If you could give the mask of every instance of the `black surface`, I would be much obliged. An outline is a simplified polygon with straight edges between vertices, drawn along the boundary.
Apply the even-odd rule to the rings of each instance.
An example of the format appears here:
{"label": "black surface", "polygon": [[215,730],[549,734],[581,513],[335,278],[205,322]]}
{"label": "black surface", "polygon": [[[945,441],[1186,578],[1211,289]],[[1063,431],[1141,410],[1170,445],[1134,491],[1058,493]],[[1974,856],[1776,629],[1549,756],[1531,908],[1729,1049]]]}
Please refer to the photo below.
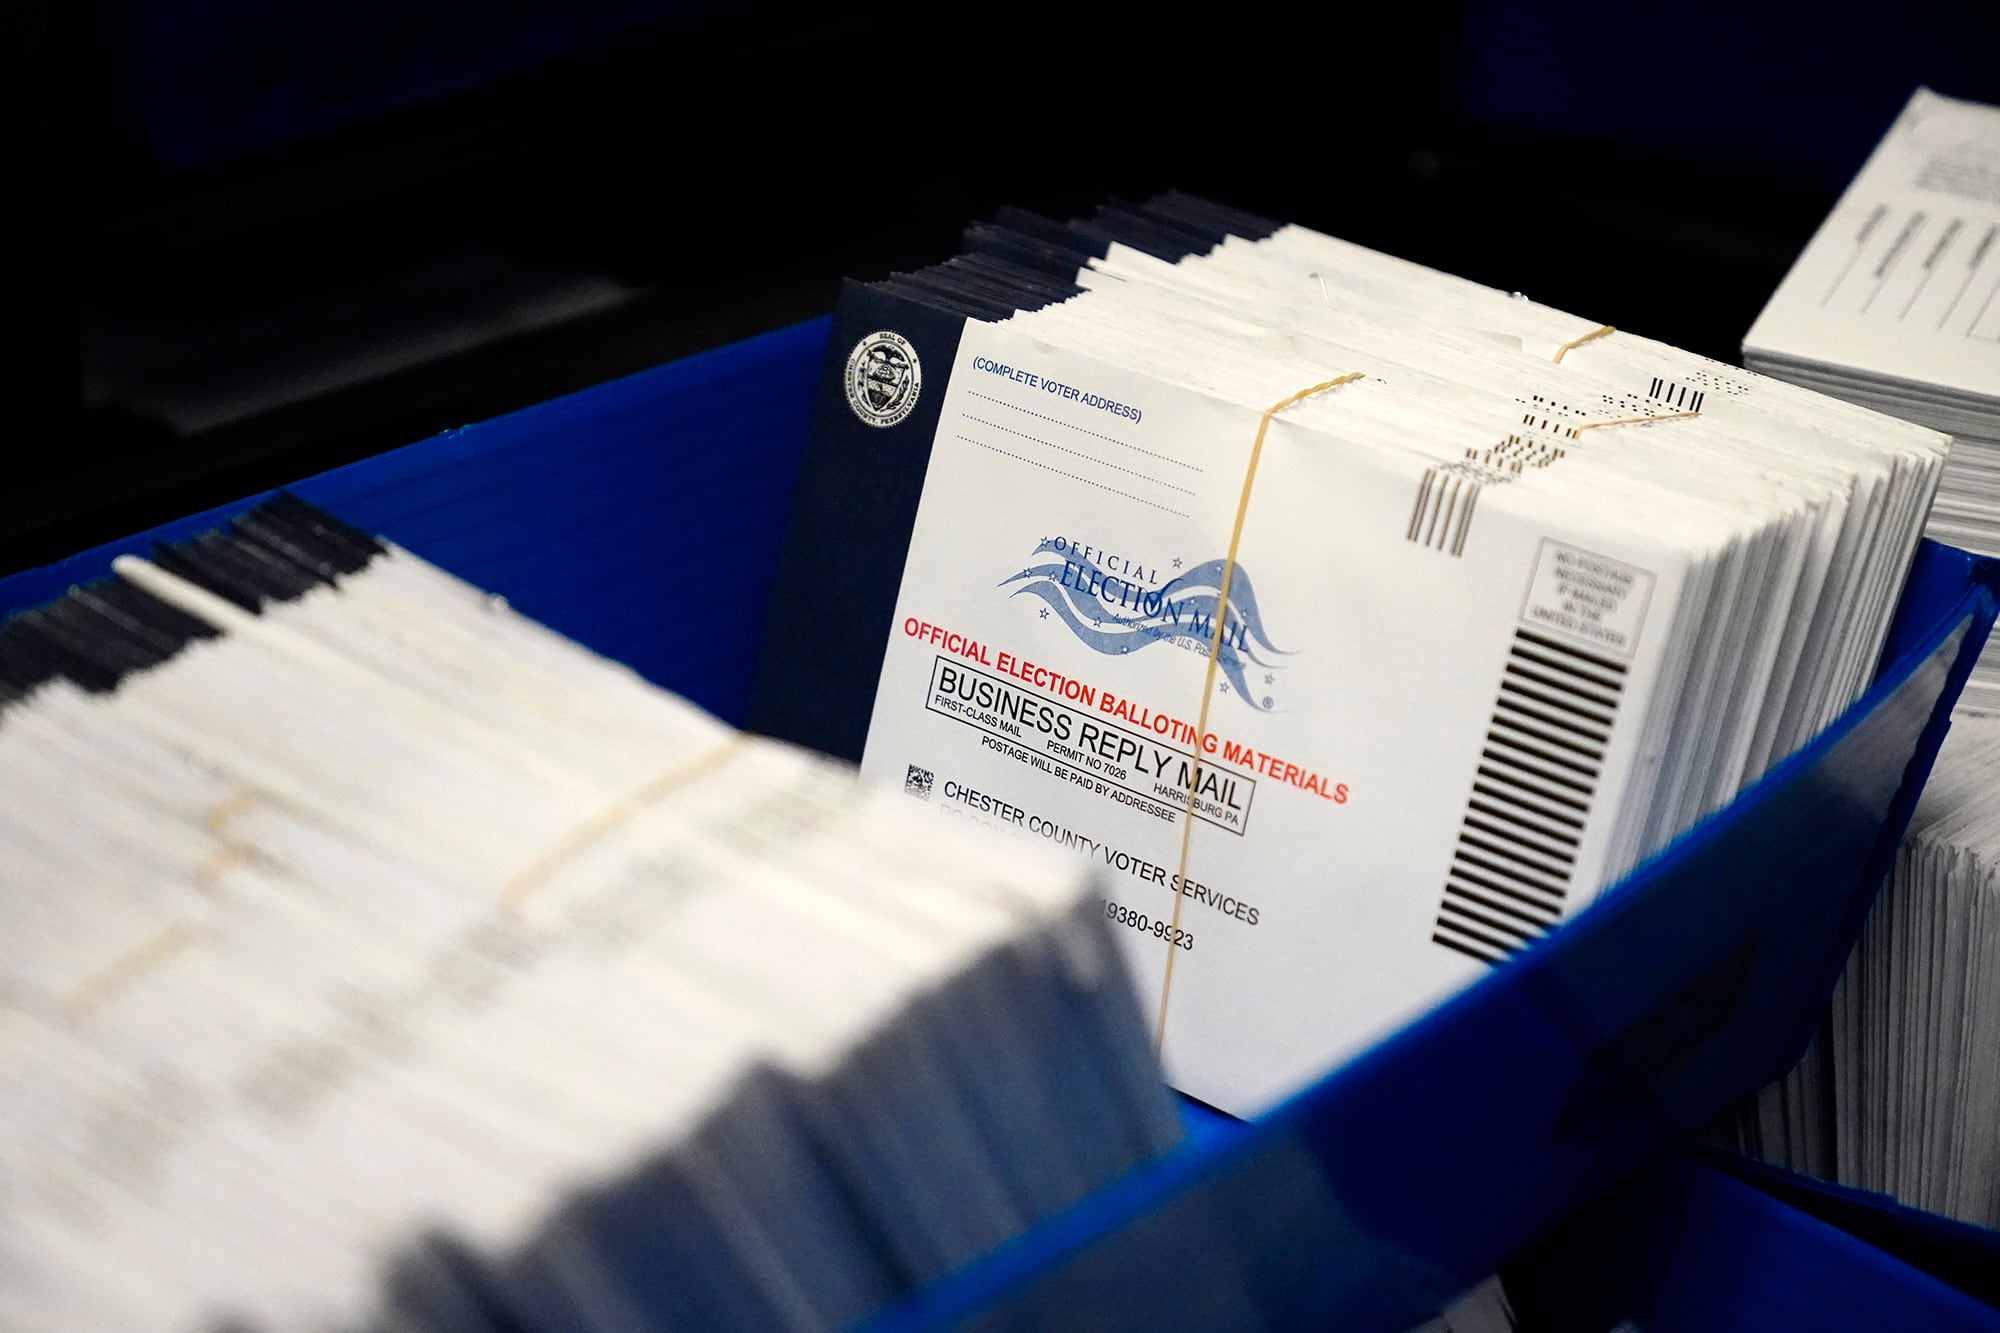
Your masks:
{"label": "black surface", "polygon": [[[469,422],[831,308],[841,279],[918,267],[956,252],[962,227],[1012,204],[1058,217],[1175,187],[1333,232],[1724,359],[1912,86],[2000,99],[2000,8],[1980,0],[1870,6],[1684,4],[1668,14],[1554,0],[1126,13],[1097,3],[857,8],[781,3],[716,6],[487,82],[181,166],[133,12],[174,15],[168,0],[0,1],[0,236],[0,434],[11,476],[0,490],[0,570],[13,569]],[[313,83],[313,69],[255,68],[234,48],[214,59],[260,88]],[[444,14],[447,0],[403,0],[406,12]],[[392,24],[379,61],[397,67]]]}

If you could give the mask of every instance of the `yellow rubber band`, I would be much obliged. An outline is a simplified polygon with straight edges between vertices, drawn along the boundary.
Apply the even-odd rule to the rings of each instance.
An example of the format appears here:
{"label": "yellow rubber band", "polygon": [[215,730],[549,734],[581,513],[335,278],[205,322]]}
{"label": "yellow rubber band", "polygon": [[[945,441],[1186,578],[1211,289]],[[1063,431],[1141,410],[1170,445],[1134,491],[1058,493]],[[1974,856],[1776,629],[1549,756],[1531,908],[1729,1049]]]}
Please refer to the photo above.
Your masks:
{"label": "yellow rubber band", "polygon": [[147,972],[175,955],[210,940],[206,932],[185,922],[174,922],[164,927],[138,946],[111,962],[80,984],[63,1002],[63,1008],[70,1021],[79,1025],[87,1023],[104,1003]]}
{"label": "yellow rubber band", "polygon": [[[1364,377],[1359,371],[1312,385],[1265,409],[1260,417],[1244,477],[1224,563],[1195,734],[1193,767],[1188,789],[1176,884],[1185,882],[1207,722],[1221,644],[1224,636],[1229,596],[1252,488],[1268,428],[1275,414],[1311,396]],[[1178,949],[1173,942],[1178,931],[1184,898],[1176,887],[1169,932],[1167,957],[1156,1024],[1155,1052],[1163,1048],[1169,999]]]}
{"label": "yellow rubber band", "polygon": [[212,895],[219,890],[221,880],[235,868],[254,863],[255,857],[247,846],[237,843],[225,843],[195,868],[194,882],[204,892]]}
{"label": "yellow rubber band", "polygon": [[1699,413],[1695,411],[1682,412],[1652,416],[1645,416],[1590,423],[1573,428],[1573,434],[1579,434],[1587,430],[1627,424],[1636,424],[1699,417]]}
{"label": "yellow rubber band", "polygon": [[1559,364],[1568,351],[1600,338],[1616,332],[1614,326],[1604,325],[1559,347],[1553,356],[1553,362]]}
{"label": "yellow rubber band", "polygon": [[212,831],[218,832],[237,815],[244,813],[258,804],[261,798],[257,792],[245,789],[236,792],[211,808],[204,817],[205,826]]}
{"label": "yellow rubber band", "polygon": [[617,799],[580,824],[502,885],[499,901],[504,912],[515,914],[532,891],[541,886],[564,862],[669,792],[726,764],[750,743],[751,736],[739,733],[725,743],[692,758]]}

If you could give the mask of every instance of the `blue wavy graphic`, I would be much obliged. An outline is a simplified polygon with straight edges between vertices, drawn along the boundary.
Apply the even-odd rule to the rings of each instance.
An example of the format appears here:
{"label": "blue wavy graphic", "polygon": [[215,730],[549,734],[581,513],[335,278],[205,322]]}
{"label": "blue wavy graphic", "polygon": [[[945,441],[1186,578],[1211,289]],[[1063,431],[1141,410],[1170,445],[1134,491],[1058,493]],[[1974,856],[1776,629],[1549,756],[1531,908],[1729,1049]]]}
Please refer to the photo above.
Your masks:
{"label": "blue wavy graphic", "polygon": [[[1043,541],[1033,554],[1060,556],[1055,563],[1032,564],[997,585],[1016,585],[1011,595],[1031,595],[1044,602],[1084,645],[1106,656],[1122,656],[1169,638],[1191,638],[1207,647],[1214,635],[1214,619],[1221,601],[1221,582],[1226,560],[1205,561],[1158,588],[1143,590],[1122,576],[1111,574],[1074,551]],[[1223,639],[1216,655],[1217,666],[1236,694],[1254,707],[1272,709],[1274,700],[1254,692],[1247,676],[1250,666],[1277,670],[1280,664],[1270,659],[1287,655],[1267,635],[1252,581],[1240,563],[1231,578]],[[1094,573],[1101,591],[1107,582],[1128,595],[1108,600],[1089,589]]]}

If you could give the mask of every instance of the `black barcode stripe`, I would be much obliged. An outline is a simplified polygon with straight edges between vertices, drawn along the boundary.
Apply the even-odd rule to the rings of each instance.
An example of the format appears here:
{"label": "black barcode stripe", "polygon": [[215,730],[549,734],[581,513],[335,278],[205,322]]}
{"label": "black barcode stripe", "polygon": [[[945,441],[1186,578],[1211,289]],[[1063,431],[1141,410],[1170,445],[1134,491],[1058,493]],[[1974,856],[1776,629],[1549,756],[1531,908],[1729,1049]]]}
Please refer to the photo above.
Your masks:
{"label": "black barcode stripe", "polygon": [[1466,844],[1456,848],[1453,863],[1447,873],[1447,882],[1454,878],[1464,879],[1487,888],[1506,888],[1526,902],[1559,911],[1567,896],[1564,883],[1546,884],[1539,879],[1517,874],[1508,866],[1492,859],[1474,845]]}
{"label": "black barcode stripe", "polygon": [[1587,780],[1594,780],[1598,774],[1598,766],[1575,758],[1553,753],[1523,738],[1523,729],[1508,725],[1506,719],[1496,715],[1487,737],[1489,747],[1498,746],[1526,755],[1543,764],[1564,770]]}
{"label": "black barcode stripe", "polygon": [[1518,882],[1541,888],[1559,897],[1566,897],[1567,876],[1561,870],[1538,864],[1526,857],[1486,838],[1462,825],[1459,836],[1458,858],[1470,864]]}
{"label": "black barcode stripe", "polygon": [[1438,529],[1438,510],[1444,507],[1444,493],[1452,487],[1452,481],[1457,479],[1438,476],[1438,485],[1430,503],[1430,512],[1424,513],[1424,534],[1417,539],[1427,546],[1430,542],[1430,535]]}
{"label": "black barcode stripe", "polygon": [[1563,716],[1555,710],[1544,707],[1504,691],[1496,700],[1496,707],[1519,715],[1528,720],[1601,744],[1607,741],[1610,733],[1608,725],[1593,725]]}
{"label": "black barcode stripe", "polygon": [[1433,933],[1432,942],[1466,955],[1484,963],[1493,964],[1503,961],[1508,953],[1504,950],[1484,949],[1471,946],[1440,933]]}
{"label": "black barcode stripe", "polygon": [[1623,690],[1624,665],[1523,627],[1511,642],[1433,924],[1433,943],[1495,963],[1530,944],[1562,919]]}
{"label": "black barcode stripe", "polygon": [[1447,548],[1455,514],[1466,486],[1463,476],[1454,476],[1444,503],[1433,516],[1433,528],[1435,540],[1432,544],[1441,551]]}
{"label": "black barcode stripe", "polygon": [[1469,800],[1466,818],[1469,826],[1476,817],[1492,825],[1510,829],[1525,839],[1529,845],[1538,847],[1566,861],[1571,861],[1581,844],[1573,833],[1551,831],[1528,821],[1518,812],[1498,809],[1490,801]]}
{"label": "black barcode stripe", "polygon": [[1487,913],[1495,913],[1521,921],[1543,932],[1562,916],[1561,907],[1536,907],[1533,912],[1521,905],[1479,893],[1466,885],[1446,885],[1443,896],[1447,899],[1475,907]]}
{"label": "black barcode stripe", "polygon": [[1514,860],[1565,881],[1570,880],[1570,871],[1576,867],[1576,850],[1569,847],[1549,847],[1544,843],[1539,843],[1512,825],[1507,825],[1487,815],[1472,815],[1468,814],[1460,824],[1460,837],[1475,839],[1487,847],[1503,847]]}
{"label": "black barcode stripe", "polygon": [[1602,763],[1603,750],[1578,738],[1564,736],[1536,726],[1496,700],[1496,710],[1491,720],[1489,738],[1531,755],[1545,763],[1557,765],[1585,780],[1596,779]]}
{"label": "black barcode stripe", "polygon": [[1477,838],[1477,844],[1485,848],[1504,848],[1510,859],[1566,882],[1574,869],[1574,851],[1548,848],[1531,840],[1518,830],[1479,814],[1468,811],[1461,827],[1468,839]]}
{"label": "black barcode stripe", "polygon": [[1503,914],[1527,924],[1538,933],[1546,930],[1551,923],[1551,918],[1546,912],[1541,914],[1529,912],[1516,905],[1491,899],[1462,885],[1449,883],[1446,891],[1447,899],[1454,902],[1477,905],[1483,911]]}
{"label": "black barcode stripe", "polygon": [[1519,692],[1562,709],[1573,709],[1579,705],[1590,705],[1590,709],[1602,722],[1618,710],[1618,693],[1571,673],[1509,655],[1500,674],[1500,689]]}
{"label": "black barcode stripe", "polygon": [[1560,798],[1517,782],[1505,780],[1481,766],[1473,784],[1473,792],[1506,801],[1516,808],[1532,812],[1539,818],[1579,830],[1583,829],[1583,821],[1562,810],[1547,807],[1542,803],[1557,801],[1573,810],[1583,809],[1578,803]]}
{"label": "black barcode stripe", "polygon": [[1458,486],[1462,479],[1453,476],[1449,485],[1440,487],[1438,502],[1432,506],[1423,540],[1424,545],[1431,545],[1436,532],[1439,516],[1448,502],[1447,495],[1451,499],[1455,499]]}
{"label": "black barcode stripe", "polygon": [[[1539,765],[1530,759],[1518,755],[1503,753],[1493,748],[1493,738],[1489,734],[1487,751],[1482,754],[1482,762],[1502,764],[1543,781],[1572,791],[1587,800],[1593,790],[1588,781],[1579,780],[1575,775]],[[1594,775],[1586,773],[1582,775],[1586,779]]]}
{"label": "black barcode stripe", "polygon": [[1505,728],[1510,732],[1530,737],[1541,744],[1555,747],[1590,761],[1594,766],[1602,757],[1601,749],[1590,745],[1580,738],[1564,736],[1530,724],[1535,720],[1530,716],[1524,715],[1517,701],[1501,694],[1496,700],[1492,726]]}
{"label": "black barcode stripe", "polygon": [[1462,841],[1488,855],[1502,859],[1518,867],[1523,867],[1545,878],[1555,887],[1566,884],[1574,858],[1569,856],[1558,858],[1505,830],[1496,828],[1488,821],[1475,816],[1468,816],[1462,821],[1460,834]]}
{"label": "black barcode stripe", "polygon": [[1545,691],[1555,696],[1551,701],[1565,707],[1585,705],[1606,721],[1615,710],[1617,690],[1606,691],[1603,687],[1585,687],[1572,673],[1560,673],[1557,669],[1541,664],[1531,665],[1510,655],[1503,671],[1503,689],[1510,685],[1540,697],[1547,697],[1536,692]]}
{"label": "black barcode stripe", "polygon": [[1476,931],[1491,937],[1508,939],[1510,947],[1517,948],[1544,932],[1534,925],[1523,926],[1482,912],[1462,898],[1453,897],[1447,900],[1441,912],[1440,925],[1450,925],[1470,933]]}
{"label": "black barcode stripe", "polygon": [[1483,775],[1475,780],[1468,804],[1475,798],[1501,802],[1524,817],[1542,821],[1543,826],[1553,829],[1559,828],[1572,833],[1582,833],[1584,822],[1569,810],[1558,808],[1549,802],[1545,794],[1524,787],[1520,784],[1497,784]]}
{"label": "black barcode stripe", "polygon": [[1455,867],[1447,874],[1447,887],[1456,884],[1473,887],[1485,892],[1496,893],[1515,900],[1543,914],[1553,913],[1559,915],[1562,909],[1562,899],[1543,890],[1519,884],[1509,885],[1478,873],[1470,872],[1462,867]]}
{"label": "black barcode stripe", "polygon": [[1546,919],[1523,913],[1504,914],[1468,894],[1448,889],[1444,907],[1448,920],[1455,917],[1459,923],[1470,921],[1495,934],[1509,934],[1524,939],[1543,932],[1549,923]]}
{"label": "black barcode stripe", "polygon": [[1603,664],[1594,658],[1587,658],[1578,652],[1563,652],[1557,648],[1549,648],[1522,636],[1516,636],[1513,647],[1508,649],[1508,656],[1519,662],[1532,662],[1543,669],[1572,673],[1584,681],[1593,681],[1614,692],[1624,685],[1624,671],[1618,671],[1615,664]]}
{"label": "black barcode stripe", "polygon": [[1564,658],[1575,658],[1609,672],[1621,678],[1627,674],[1627,667],[1622,663],[1598,655],[1527,629],[1517,629],[1516,634],[1517,642],[1526,642],[1557,654]]}
{"label": "black barcode stripe", "polygon": [[1542,651],[1518,638],[1509,653],[1510,658],[1546,669],[1553,669],[1571,674],[1578,678],[1615,693],[1621,688],[1622,682],[1616,677],[1608,674],[1600,675],[1587,669],[1574,659],[1563,660]]}
{"label": "black barcode stripe", "polygon": [[1457,518],[1470,496],[1478,490],[1480,482],[1460,473],[1455,477],[1449,503],[1441,517],[1436,536],[1435,549],[1442,551],[1449,551],[1452,533],[1455,529]]}
{"label": "black barcode stripe", "polygon": [[1519,764],[1508,764],[1500,768],[1492,756],[1485,756],[1476,771],[1481,776],[1532,792],[1539,798],[1558,803],[1585,815],[1589,806],[1572,795],[1522,780],[1522,775],[1532,775],[1540,782],[1568,788],[1572,791],[1587,796],[1587,787],[1551,775],[1541,774]]}
{"label": "black barcode stripe", "polygon": [[1435,469],[1426,469],[1421,479],[1406,536],[1406,540],[1415,541],[1422,525],[1422,519],[1436,474]]}
{"label": "black barcode stripe", "polygon": [[[1427,467],[1420,478],[1406,529],[1406,540],[1458,557],[1463,555],[1472,519],[1482,488],[1482,482],[1462,472],[1463,465]],[[1476,452],[1468,449],[1467,458],[1476,458]]]}
{"label": "black barcode stripe", "polygon": [[[1503,693],[1494,698],[1494,726],[1503,723],[1514,723],[1514,727],[1514,731],[1528,731],[1527,725],[1518,725],[1512,718],[1500,713],[1500,701],[1509,697]],[[1536,697],[1536,695],[1527,695],[1537,703],[1543,703],[1549,707],[1563,707],[1548,697]],[[1516,691],[1515,696],[1526,695],[1526,691]],[[1508,709],[1508,713],[1514,713],[1514,709]]]}
{"label": "black barcode stripe", "polygon": [[[1441,917],[1436,926],[1438,932],[1450,931],[1475,944],[1497,952],[1501,958],[1519,949],[1519,942],[1495,937],[1491,932],[1471,926],[1462,920],[1449,919]],[[1496,958],[1489,961],[1500,961]]]}
{"label": "black barcode stripe", "polygon": [[1533,938],[1526,932],[1498,930],[1476,919],[1468,912],[1441,913],[1436,925],[1437,932],[1454,934],[1480,947],[1498,951],[1503,958],[1525,946]]}
{"label": "black barcode stripe", "polygon": [[1508,817],[1497,817],[1487,810],[1481,810],[1469,802],[1467,812],[1463,818],[1465,827],[1478,829],[1485,835],[1502,839],[1545,859],[1561,863],[1560,873],[1567,876],[1579,843],[1572,839],[1566,846],[1559,842],[1539,842],[1531,825],[1524,825]]}
{"label": "black barcode stripe", "polygon": [[1653,377],[1646,396],[1676,408],[1699,412],[1704,404],[1706,391],[1691,385],[1683,385],[1657,377]]}
{"label": "black barcode stripe", "polygon": [[1468,808],[1479,810],[1491,817],[1524,827],[1541,836],[1573,848],[1581,844],[1574,831],[1548,827],[1541,821],[1547,819],[1513,802],[1494,804],[1492,797],[1482,801],[1478,795],[1480,784],[1474,784],[1475,796],[1468,801]]}

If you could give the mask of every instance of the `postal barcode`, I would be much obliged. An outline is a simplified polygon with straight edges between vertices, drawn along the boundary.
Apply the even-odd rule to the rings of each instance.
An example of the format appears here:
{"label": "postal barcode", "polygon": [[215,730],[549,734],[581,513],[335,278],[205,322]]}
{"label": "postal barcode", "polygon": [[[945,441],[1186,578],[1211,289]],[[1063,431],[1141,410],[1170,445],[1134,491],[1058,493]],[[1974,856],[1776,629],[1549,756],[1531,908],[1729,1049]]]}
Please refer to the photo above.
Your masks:
{"label": "postal barcode", "polygon": [[1648,392],[1648,397],[1681,411],[1700,412],[1705,400],[1705,390],[1669,381],[1659,377],[1653,377]]}
{"label": "postal barcode", "polygon": [[1407,540],[1457,557],[1462,556],[1469,527],[1482,487],[1480,482],[1441,466],[1427,467],[1419,483],[1406,533]]}
{"label": "postal barcode", "polygon": [[1564,914],[1577,853],[1595,795],[1627,669],[1622,664],[1526,628],[1515,631],[1459,833],[1434,929],[1433,942],[1487,962],[1499,962],[1546,933]]}

